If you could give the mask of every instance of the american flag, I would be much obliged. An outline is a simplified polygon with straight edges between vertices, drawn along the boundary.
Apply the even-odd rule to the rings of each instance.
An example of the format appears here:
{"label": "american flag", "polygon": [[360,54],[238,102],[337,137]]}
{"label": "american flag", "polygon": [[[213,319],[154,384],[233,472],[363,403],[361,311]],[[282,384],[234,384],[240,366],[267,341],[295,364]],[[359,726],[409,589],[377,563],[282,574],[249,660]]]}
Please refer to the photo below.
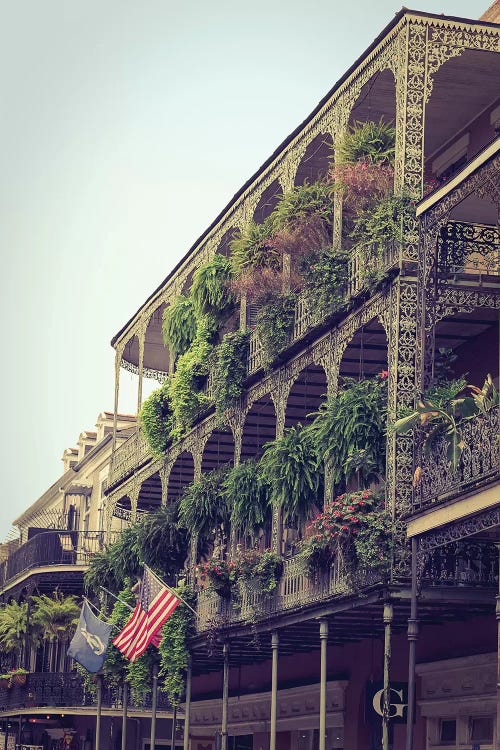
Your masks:
{"label": "american flag", "polygon": [[144,653],[150,643],[159,644],[159,631],[161,627],[174,611],[180,601],[154,574],[149,568],[145,566],[138,600],[133,613],[121,632],[111,641],[122,653],[128,659],[133,662]]}

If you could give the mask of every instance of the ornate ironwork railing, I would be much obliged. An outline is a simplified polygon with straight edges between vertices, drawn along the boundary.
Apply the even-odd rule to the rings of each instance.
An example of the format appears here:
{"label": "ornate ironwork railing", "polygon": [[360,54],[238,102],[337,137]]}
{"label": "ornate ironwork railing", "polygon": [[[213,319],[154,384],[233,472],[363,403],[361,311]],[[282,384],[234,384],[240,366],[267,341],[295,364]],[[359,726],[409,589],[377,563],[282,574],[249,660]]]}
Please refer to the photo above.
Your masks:
{"label": "ornate ironwork railing", "polygon": [[248,369],[248,374],[251,374],[255,372],[263,366],[263,356],[262,347],[256,331],[254,328],[250,335],[249,346]]}
{"label": "ornate ironwork railing", "polygon": [[336,595],[349,593],[355,587],[360,588],[377,583],[382,578],[377,571],[358,571],[354,574],[351,562],[339,555],[331,567],[313,579],[307,576],[296,557],[284,560],[284,569],[278,588],[273,594],[265,593],[258,587],[254,588],[247,585],[242,585],[238,595],[229,600],[225,600],[209,589],[205,589],[199,592],[197,605],[199,618],[197,622],[198,631],[202,632],[215,622],[237,623],[257,617],[290,610],[296,607],[326,599]]}
{"label": "ornate ironwork railing", "polygon": [[437,269],[439,278],[447,278],[451,276],[460,274],[491,275],[500,276],[500,235],[498,227],[489,225],[450,221],[441,230],[438,241]]}
{"label": "ornate ironwork railing", "polygon": [[[25,686],[0,689],[0,711],[40,707],[54,708],[76,706],[94,706],[96,702],[95,696],[85,690],[82,680],[79,674],[75,672],[61,673],[35,673],[28,674]],[[103,707],[120,709],[122,705],[122,693],[121,688],[105,688],[103,690],[102,701]],[[147,709],[151,707],[150,696],[145,696],[144,700],[135,706],[131,695],[130,698],[130,708]],[[158,692],[158,707],[161,711],[170,709],[165,693]]]}
{"label": "ornate ironwork railing", "polygon": [[10,580],[35,567],[63,565],[87,566],[92,556],[104,548],[104,544],[110,541],[109,534],[105,541],[104,532],[52,531],[38,533],[14,551],[0,566],[0,586],[4,586]]}
{"label": "ornate ironwork railing", "polygon": [[399,259],[401,245],[397,242],[393,241],[387,243],[381,251],[377,245],[360,246],[352,249],[349,261],[348,296],[354,296],[366,288],[367,284],[384,275]]}
{"label": "ornate ironwork railing", "polygon": [[427,556],[422,578],[426,586],[465,586],[496,587],[498,578],[498,552],[495,544],[463,541],[457,541],[441,547],[437,548]]}
{"label": "ornate ironwork railing", "polygon": [[423,451],[419,450],[416,463],[422,467],[422,479],[418,487],[414,489],[413,509],[417,510],[450,497],[461,492],[471,489],[477,485],[500,477],[500,410],[496,407],[485,414],[480,414],[462,423],[459,427],[463,446],[456,472],[447,457],[447,443],[444,438],[436,444],[430,455],[422,455]]}
{"label": "ornate ironwork railing", "polygon": [[[295,608],[329,599],[335,596],[353,593],[382,582],[383,576],[377,570],[358,570],[351,559],[339,555],[330,569],[323,572],[312,578],[305,573],[296,556],[285,560],[283,574],[276,592],[272,594],[263,593],[258,586],[254,588],[243,585],[228,599],[224,599],[209,589],[199,591],[197,605],[198,618],[197,625],[198,632],[202,632],[215,625],[246,622],[291,610]],[[498,577],[498,554],[495,544],[458,541],[436,550],[428,556],[422,575],[422,584],[427,587],[473,586],[496,589]]]}
{"label": "ornate ironwork railing", "polygon": [[126,476],[134,469],[140,466],[153,456],[144,434],[139,427],[136,432],[114,451],[108,482],[109,487]]}

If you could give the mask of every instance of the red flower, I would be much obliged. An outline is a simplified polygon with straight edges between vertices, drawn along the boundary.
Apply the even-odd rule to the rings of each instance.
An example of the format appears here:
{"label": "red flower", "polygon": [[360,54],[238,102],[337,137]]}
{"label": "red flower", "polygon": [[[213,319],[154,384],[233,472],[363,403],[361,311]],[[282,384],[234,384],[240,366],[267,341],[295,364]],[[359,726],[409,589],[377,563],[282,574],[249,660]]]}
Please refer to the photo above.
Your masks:
{"label": "red flower", "polygon": [[389,374],[388,370],[382,370],[381,372],[380,370],[379,377],[382,381],[383,380],[387,379]]}

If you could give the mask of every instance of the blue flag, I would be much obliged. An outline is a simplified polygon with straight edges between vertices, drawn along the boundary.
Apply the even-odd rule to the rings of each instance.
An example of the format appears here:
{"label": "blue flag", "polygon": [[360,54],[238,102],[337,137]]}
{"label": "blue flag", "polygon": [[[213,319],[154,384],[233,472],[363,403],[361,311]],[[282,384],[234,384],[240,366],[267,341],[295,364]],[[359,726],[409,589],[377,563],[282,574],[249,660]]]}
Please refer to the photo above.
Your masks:
{"label": "blue flag", "polygon": [[112,628],[112,625],[104,622],[94,615],[86,601],[84,600],[82,609],[76,631],[68,649],[67,655],[74,659],[86,669],[90,672],[94,673],[99,671],[103,665]]}

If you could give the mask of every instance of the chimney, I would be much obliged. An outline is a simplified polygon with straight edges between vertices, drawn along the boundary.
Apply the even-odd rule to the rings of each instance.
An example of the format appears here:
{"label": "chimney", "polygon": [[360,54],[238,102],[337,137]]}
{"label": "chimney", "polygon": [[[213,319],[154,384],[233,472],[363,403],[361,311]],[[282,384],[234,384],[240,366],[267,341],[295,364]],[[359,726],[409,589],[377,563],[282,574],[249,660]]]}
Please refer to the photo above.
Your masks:
{"label": "chimney", "polygon": [[493,4],[481,15],[479,20],[495,23],[500,23],[500,0],[494,0]]}

